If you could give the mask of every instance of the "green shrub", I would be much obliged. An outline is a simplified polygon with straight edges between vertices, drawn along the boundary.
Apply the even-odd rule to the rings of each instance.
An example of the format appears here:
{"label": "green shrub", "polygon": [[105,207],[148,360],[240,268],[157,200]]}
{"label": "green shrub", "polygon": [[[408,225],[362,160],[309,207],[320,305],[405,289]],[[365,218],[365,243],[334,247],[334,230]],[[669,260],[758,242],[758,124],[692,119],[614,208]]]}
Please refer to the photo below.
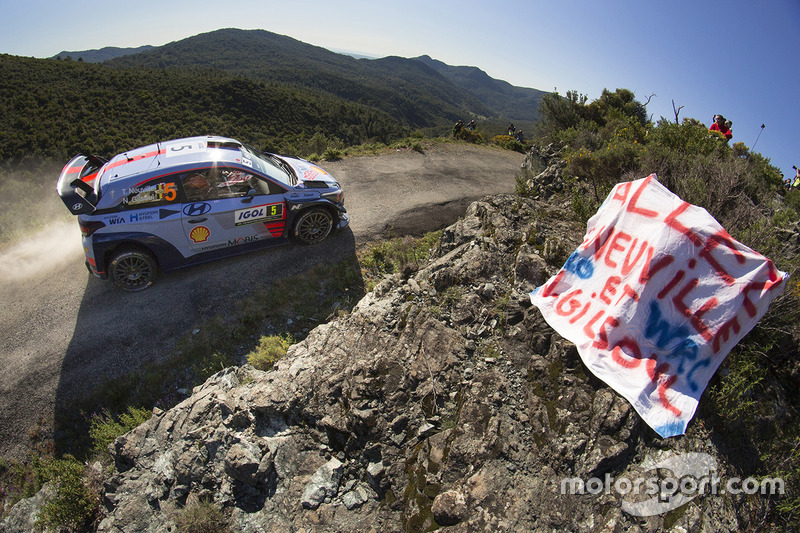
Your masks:
{"label": "green shrub", "polygon": [[206,499],[203,499],[189,504],[177,513],[175,521],[178,533],[227,533],[231,531],[229,521],[219,506]]}
{"label": "green shrub", "polygon": [[480,144],[484,142],[483,136],[476,130],[469,130],[464,127],[458,133],[454,135],[455,138],[461,140],[475,144]]}
{"label": "green shrub", "polygon": [[329,148],[325,150],[322,156],[323,159],[329,161],[336,161],[342,158],[342,151],[338,149],[334,148]]}
{"label": "green shrub", "polygon": [[294,342],[290,335],[282,335],[262,336],[257,347],[247,355],[247,362],[257,369],[264,371],[268,371],[272,369],[275,363],[285,355],[288,349]]}
{"label": "green shrub", "polygon": [[370,244],[358,254],[363,274],[368,281],[373,283],[387,274],[417,271],[430,256],[432,250],[441,236],[441,230],[425,234],[421,239],[408,236],[401,238],[395,238]]}
{"label": "green shrub", "polygon": [[524,146],[512,137],[508,135],[497,135],[491,139],[491,143],[501,147],[505,149],[516,151],[522,153],[525,151]]}
{"label": "green shrub", "polygon": [[107,411],[91,416],[89,434],[92,444],[92,448],[95,453],[101,455],[108,455],[108,448],[116,438],[126,433],[148,420],[152,414],[150,410],[133,407],[129,407],[126,412],[117,417],[113,416]]}
{"label": "green shrub", "polygon": [[42,507],[37,518],[37,525],[41,527],[52,528],[58,531],[85,531],[98,515],[100,503],[98,487],[88,487],[89,480],[85,474],[85,466],[69,455],[65,455],[63,459],[53,461],[50,466],[52,477],[56,492],[55,496]]}

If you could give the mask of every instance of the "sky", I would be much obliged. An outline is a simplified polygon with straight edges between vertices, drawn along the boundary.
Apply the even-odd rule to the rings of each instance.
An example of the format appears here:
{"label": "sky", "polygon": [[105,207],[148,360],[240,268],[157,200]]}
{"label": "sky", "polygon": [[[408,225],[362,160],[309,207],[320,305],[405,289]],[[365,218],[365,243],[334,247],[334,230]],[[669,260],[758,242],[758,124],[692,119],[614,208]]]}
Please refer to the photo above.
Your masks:
{"label": "sky", "polygon": [[604,89],[628,88],[644,103],[649,97],[648,114],[674,120],[676,107],[680,118],[695,118],[709,126],[717,113],[732,121],[733,142],[740,141],[766,157],[789,178],[795,175],[792,165],[800,165],[800,135],[795,124],[800,118],[800,0],[670,0],[507,0],[498,4],[481,0],[405,0],[401,2],[377,0],[304,1],[240,0],[229,4],[204,0],[139,0],[134,3],[111,0],[74,0],[70,2],[0,0],[0,53],[43,58],[62,52],[117,47],[157,46],[221,28],[263,29],[328,49],[378,57],[388,56],[415,57],[425,54],[451,65],[477,66],[491,76],[519,86],[564,93],[571,89],[596,100]]}

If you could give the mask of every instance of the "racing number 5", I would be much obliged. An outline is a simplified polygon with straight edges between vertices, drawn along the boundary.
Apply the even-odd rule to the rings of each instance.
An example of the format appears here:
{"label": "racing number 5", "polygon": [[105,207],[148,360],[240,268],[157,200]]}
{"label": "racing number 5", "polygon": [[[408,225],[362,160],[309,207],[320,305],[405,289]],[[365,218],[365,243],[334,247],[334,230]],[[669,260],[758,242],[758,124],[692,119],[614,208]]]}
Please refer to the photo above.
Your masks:
{"label": "racing number 5", "polygon": [[176,187],[174,182],[170,182],[165,184],[164,191],[164,199],[169,202],[174,201],[177,197],[177,192]]}

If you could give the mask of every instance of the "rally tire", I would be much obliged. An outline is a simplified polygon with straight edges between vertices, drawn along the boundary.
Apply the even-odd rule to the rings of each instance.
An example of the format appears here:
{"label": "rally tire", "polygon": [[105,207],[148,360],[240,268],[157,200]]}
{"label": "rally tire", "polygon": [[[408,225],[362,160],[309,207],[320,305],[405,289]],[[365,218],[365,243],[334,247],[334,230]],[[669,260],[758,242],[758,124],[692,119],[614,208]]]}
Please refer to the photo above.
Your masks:
{"label": "rally tire", "polygon": [[297,242],[306,245],[312,245],[320,243],[329,236],[333,228],[333,218],[330,212],[326,209],[319,207],[304,210],[298,216],[293,225],[292,234],[293,239]]}
{"label": "rally tire", "polygon": [[135,292],[145,290],[153,284],[158,275],[158,263],[151,253],[138,249],[124,249],[114,255],[109,264],[109,274],[114,284],[123,290],[130,292]]}

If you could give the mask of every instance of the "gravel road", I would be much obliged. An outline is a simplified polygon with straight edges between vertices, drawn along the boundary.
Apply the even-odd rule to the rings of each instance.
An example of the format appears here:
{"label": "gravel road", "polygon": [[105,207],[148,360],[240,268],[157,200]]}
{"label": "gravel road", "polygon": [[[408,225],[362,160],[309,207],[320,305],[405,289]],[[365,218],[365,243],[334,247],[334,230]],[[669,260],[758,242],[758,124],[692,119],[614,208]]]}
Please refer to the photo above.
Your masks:
{"label": "gravel road", "polygon": [[316,247],[282,246],[168,274],[143,293],[124,294],[109,283],[90,276],[84,267],[77,222],[55,223],[39,233],[2,250],[0,257],[0,411],[0,456],[22,459],[29,445],[29,434],[37,428],[49,433],[56,413],[69,407],[71,401],[106,379],[131,372],[143,363],[158,360],[170,352],[175,340],[199,322],[232,307],[237,300],[282,275],[299,273],[315,264],[352,257],[358,246],[387,234],[417,234],[447,226],[462,215],[468,203],[485,195],[512,192],[524,156],[514,152],[463,144],[443,144],[421,153],[403,150],[380,156],[356,157],[322,164],[343,184],[352,225]]}

